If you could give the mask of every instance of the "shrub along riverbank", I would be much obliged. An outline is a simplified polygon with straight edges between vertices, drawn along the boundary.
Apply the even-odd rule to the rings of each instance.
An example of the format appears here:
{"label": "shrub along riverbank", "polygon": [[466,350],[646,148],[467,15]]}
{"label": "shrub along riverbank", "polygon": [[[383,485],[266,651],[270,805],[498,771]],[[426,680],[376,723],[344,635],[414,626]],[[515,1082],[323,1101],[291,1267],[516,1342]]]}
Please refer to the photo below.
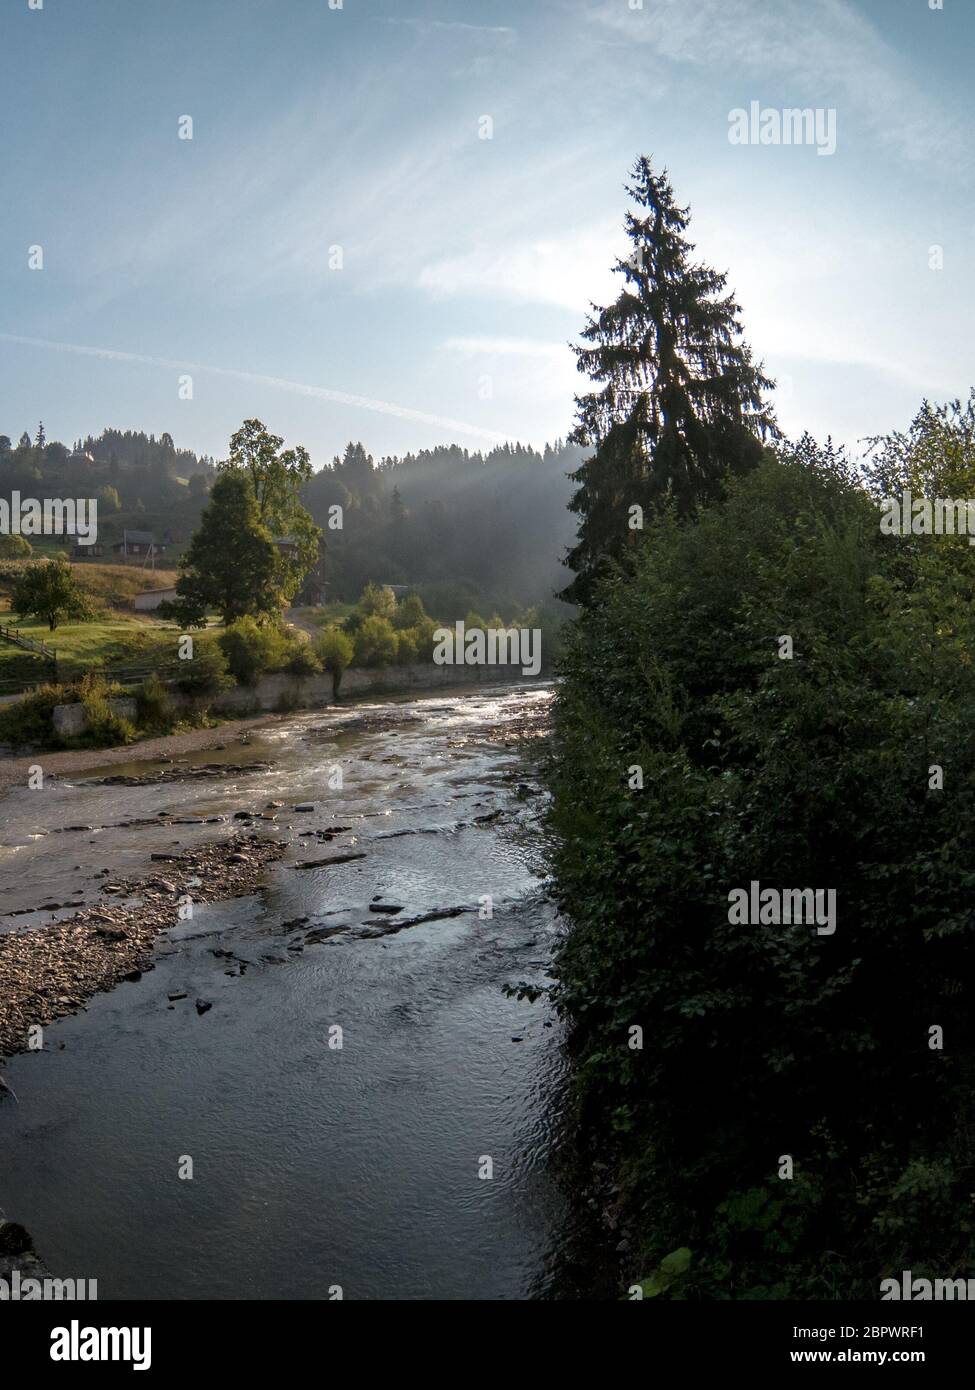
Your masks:
{"label": "shrub along riverbank", "polygon": [[[906,1269],[931,1277],[970,1273],[973,1251],[971,1212],[974,1044],[970,999],[975,932],[975,552],[964,537],[881,535],[879,495],[975,497],[972,410],[922,413],[908,436],[887,440],[866,487],[837,454],[806,441],[729,484],[729,497],[680,525],[667,516],[653,523],[632,569],[609,576],[569,637],[549,770],[558,893],[572,926],[558,956],[556,999],[572,1024],[584,1131],[601,1145],[613,1134],[624,1219],[635,1233],[631,1275],[645,1278],[669,1252],[688,1246],[691,1262],[647,1285],[647,1294],[711,1298],[879,1298],[882,1277]],[[729,893],[754,881],[763,887],[836,890],[836,932],[818,935],[815,926],[729,922]]]}
{"label": "shrub along riverbank", "polygon": [[[18,701],[0,707],[0,744],[44,750],[124,744],[143,737],[174,733],[214,722],[223,705],[239,714],[241,701],[216,699],[236,686],[260,708],[257,686],[263,676],[289,677],[273,708],[283,713],[316,696],[314,677],[325,676],[330,696],[339,693],[344,672],[351,667],[377,676],[383,671],[398,672],[406,685],[416,685],[417,667],[429,665],[432,676],[437,623],[427,615],[417,595],[407,595],[399,602],[391,589],[367,586],[358,604],[338,620],[332,614],[313,636],[280,620],[259,622],[247,615],[223,628],[195,632],[187,659],[174,659],[183,640],[175,630],[165,630],[167,662],[160,662],[160,673],[127,687],[93,672],[79,680],[41,685]],[[541,655],[547,666],[554,658],[559,632],[534,609],[514,617],[510,627],[541,627]],[[67,737],[54,727],[54,707],[77,703],[84,705],[84,732]],[[505,627],[498,614],[487,621],[474,612],[467,614],[467,628]],[[121,695],[135,696],[134,718],[119,712],[108,701]]]}

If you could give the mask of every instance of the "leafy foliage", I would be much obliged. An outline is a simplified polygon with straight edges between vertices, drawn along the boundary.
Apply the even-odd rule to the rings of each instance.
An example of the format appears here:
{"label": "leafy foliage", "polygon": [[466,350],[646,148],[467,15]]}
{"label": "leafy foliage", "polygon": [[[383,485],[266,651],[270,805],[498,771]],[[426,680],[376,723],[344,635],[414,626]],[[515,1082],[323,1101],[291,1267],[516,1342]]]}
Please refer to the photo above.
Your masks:
{"label": "leafy foliage", "polygon": [[17,560],[29,558],[32,553],[32,548],[30,543],[23,535],[0,533],[0,559],[10,559]]}
{"label": "leafy foliage", "polygon": [[79,698],[85,710],[86,727],[76,741],[82,744],[96,747],[115,746],[133,742],[136,737],[136,727],[131,721],[112,709],[108,699],[122,693],[121,687],[113,685],[97,674],[87,674],[81,680],[78,687]]}
{"label": "leafy foliage", "polygon": [[275,578],[281,602],[289,602],[299,590],[306,575],[317,560],[321,532],[300,499],[301,488],[312,478],[313,472],[307,450],[302,445],[284,451],[282,438],[271,434],[260,420],[250,419],[231,437],[229,459],[218,466],[220,474],[237,473],[249,479],[256,502],[260,522],[275,540],[284,543],[275,552]]}
{"label": "leafy foliage", "polygon": [[375,616],[365,617],[355,634],[354,643],[355,665],[365,667],[379,667],[394,664],[397,658],[398,645],[396,632],[387,618]]}
{"label": "leafy foliage", "polygon": [[63,559],[28,563],[23,569],[12,586],[11,606],[22,619],[35,617],[47,623],[50,631],[55,631],[60,622],[66,619],[82,622],[91,620],[96,616],[89,596],[73,575],[70,565]]}
{"label": "leafy foliage", "polygon": [[226,658],[217,640],[197,638],[194,644],[194,654],[191,660],[182,661],[178,667],[179,673],[174,682],[176,690],[185,695],[198,698],[205,698],[216,694],[232,685],[234,680],[228,672]]}
{"label": "leafy foliage", "polygon": [[215,482],[199,527],[183,557],[177,587],[177,601],[162,607],[163,616],[171,615],[187,625],[203,626],[209,609],[217,609],[225,625],[245,616],[264,617],[279,612],[279,593],[277,585],[277,555],[269,533],[262,523],[250,479],[241,473],[228,472]]}
{"label": "leafy foliage", "polygon": [[393,619],[397,610],[397,602],[395,593],[390,586],[379,586],[370,583],[366,585],[358,603],[359,612],[365,617],[376,616],[389,620]]}
{"label": "leafy foliage", "polygon": [[332,673],[336,677],[340,677],[342,672],[351,664],[354,654],[354,645],[350,636],[338,626],[329,626],[322,630],[316,642],[316,652],[324,669]]}
{"label": "leafy foliage", "polygon": [[152,674],[144,679],[136,694],[138,717],[138,726],[147,733],[162,735],[172,733],[178,723],[175,707],[169,692],[157,675]]}
{"label": "leafy foliage", "polygon": [[[970,847],[975,791],[975,569],[971,548],[939,537],[882,537],[879,508],[837,451],[806,439],[727,484],[728,496],[681,525],[670,512],[655,521],[632,569],[609,572],[568,640],[550,767],[559,897],[573,924],[558,955],[556,999],[574,1024],[582,1114],[620,1136],[629,1200],[645,1231],[644,1259],[685,1241],[696,1250],[694,1288],[712,1296],[875,1296],[882,1268],[954,1267],[973,1253],[957,1214],[968,1202],[975,1024],[965,996],[975,954],[975,868]],[[830,938],[809,927],[737,926],[728,922],[728,891],[751,882],[837,890],[838,927]],[[886,441],[880,453],[930,493],[950,442],[957,468],[975,468],[968,421],[924,410],[910,435]],[[786,1153],[794,1157],[796,1178],[781,1181],[776,1166]],[[931,1024],[945,1028],[945,1050],[928,1048]],[[793,638],[794,659],[779,659],[780,635]],[[944,767],[945,790],[929,786],[932,765]],[[643,1029],[642,1048],[630,1047],[633,1026]]]}

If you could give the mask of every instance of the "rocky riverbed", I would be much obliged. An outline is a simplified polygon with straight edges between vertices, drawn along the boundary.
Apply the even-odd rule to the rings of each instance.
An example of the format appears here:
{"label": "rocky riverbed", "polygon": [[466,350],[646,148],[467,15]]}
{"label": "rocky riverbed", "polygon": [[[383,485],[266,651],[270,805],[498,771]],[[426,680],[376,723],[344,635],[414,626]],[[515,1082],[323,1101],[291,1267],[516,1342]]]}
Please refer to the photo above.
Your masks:
{"label": "rocky riverbed", "polygon": [[[542,993],[535,1004],[511,997],[505,986],[522,981],[544,986],[559,925],[547,892],[537,824],[544,797],[522,748],[543,731],[550,689],[534,686],[442,694],[268,721],[246,738],[142,762],[135,751],[47,779],[43,793],[12,785],[0,802],[0,995],[6,998],[6,1099],[0,1102],[0,1213],[24,1224],[52,1271],[97,1279],[101,1298],[321,1298],[337,1282],[351,1298],[508,1298],[544,1296],[567,1264],[591,1285],[591,1260],[566,1261],[577,1223],[549,1161],[558,1128],[563,1054],[558,1023]],[[43,1023],[43,1048],[17,1054],[32,1023]],[[196,1162],[191,1183],[178,1177],[184,1156]],[[179,916],[185,897],[193,900],[193,918]]]}
{"label": "rocky riverbed", "polygon": [[[176,925],[195,904],[251,895],[260,888],[266,866],[282,857],[284,844],[249,833],[177,853],[154,853],[152,859],[165,865],[165,872],[137,879],[113,877],[102,884],[101,892],[107,900],[51,925],[14,930],[0,935],[0,1058],[43,1045],[35,1029],[79,1010],[96,992],[109,990],[122,981],[136,981],[152,967],[155,938]],[[42,905],[47,910],[59,909],[60,903]]]}
{"label": "rocky riverbed", "polygon": [[208,749],[221,749],[231,742],[249,739],[251,735],[284,722],[285,716],[265,714],[236,720],[225,720],[212,727],[190,730],[180,734],[143,739],[136,744],[107,749],[78,749],[27,755],[0,755],[0,790],[26,785],[32,767],[40,760],[47,776],[65,778],[95,765],[106,766],[158,759],[172,760],[180,756]]}

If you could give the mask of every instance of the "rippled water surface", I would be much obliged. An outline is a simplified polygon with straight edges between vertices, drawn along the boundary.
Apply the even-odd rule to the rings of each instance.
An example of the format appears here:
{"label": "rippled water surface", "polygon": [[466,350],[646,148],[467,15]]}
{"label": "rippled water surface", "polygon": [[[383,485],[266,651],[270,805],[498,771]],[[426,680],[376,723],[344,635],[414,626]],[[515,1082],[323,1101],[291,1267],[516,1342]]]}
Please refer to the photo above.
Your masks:
{"label": "rippled water surface", "polygon": [[[99,786],[98,775],[144,775],[156,765],[113,766],[33,792],[18,789],[0,801],[0,906],[0,929],[47,922],[71,909],[24,913],[45,903],[97,899],[103,873],[144,873],[149,854],[231,831],[234,825],[118,825],[168,811],[190,820],[283,801],[276,824],[257,823],[290,846],[260,896],[197,908],[193,919],[159,939],[155,969],[45,1030],[45,1052],[11,1059],[5,1072],[20,1101],[0,1106],[0,1208],[29,1228],[46,1263],[62,1276],[97,1277],[101,1297],[322,1298],[337,1284],[348,1298],[518,1298],[547,1295],[573,1218],[548,1162],[562,1065],[559,1030],[547,1008],[506,999],[504,982],[544,981],[556,927],[543,893],[535,820],[540,796],[516,744],[504,742],[504,724],[545,707],[551,691],[540,685],[325,711],[276,724],[241,745],[189,756],[177,766],[268,761],[270,768],[146,786]],[[388,921],[459,906],[462,914],[379,936],[362,935],[376,899],[403,908]],[[295,861],[363,851],[365,859],[298,872]],[[313,946],[303,938],[319,925],[347,928]],[[348,826],[328,844],[304,832]],[[192,1181],[177,1177],[182,1156],[193,1158]],[[328,1046],[336,1024],[342,1031],[342,1050]],[[327,787],[341,767],[343,791]],[[214,1005],[198,1017],[198,996]],[[169,1007],[170,991],[189,996]]]}

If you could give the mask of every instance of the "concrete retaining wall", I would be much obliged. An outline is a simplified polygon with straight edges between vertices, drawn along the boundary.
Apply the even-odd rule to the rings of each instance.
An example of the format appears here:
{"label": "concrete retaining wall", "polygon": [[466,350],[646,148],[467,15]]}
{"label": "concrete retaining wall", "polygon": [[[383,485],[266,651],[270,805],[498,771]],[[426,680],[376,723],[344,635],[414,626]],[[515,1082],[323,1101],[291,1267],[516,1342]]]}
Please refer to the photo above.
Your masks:
{"label": "concrete retaining wall", "polygon": [[[81,702],[54,706],[53,713],[53,723],[55,731],[61,736],[69,738],[78,736],[85,730],[87,723],[85,708]],[[137,710],[137,700],[131,696],[107,699],[107,704],[114,713],[131,721],[135,721]]]}
{"label": "concrete retaining wall", "polygon": [[[237,715],[293,708],[321,708],[335,703],[332,676],[326,673],[302,678],[284,674],[263,675],[253,686],[238,686],[222,693],[209,702],[209,707],[219,713]],[[373,669],[351,668],[343,673],[339,689],[339,703],[353,696],[441,688],[472,683],[491,678],[492,668],[460,666],[438,666],[431,663]]]}
{"label": "concrete retaining wall", "polygon": [[[287,674],[264,675],[252,686],[236,686],[214,697],[200,700],[171,693],[175,703],[182,708],[210,708],[214,713],[237,717],[266,712],[324,708],[353,697],[452,687],[503,678],[512,669],[469,666],[438,666],[431,663],[374,669],[354,668],[343,672],[337,703],[333,693],[333,681],[330,673],[298,678]],[[85,710],[81,703],[54,706],[53,719],[55,731],[64,738],[78,737],[86,728]],[[121,716],[134,721],[138,704],[132,696],[108,699],[109,707]]]}

